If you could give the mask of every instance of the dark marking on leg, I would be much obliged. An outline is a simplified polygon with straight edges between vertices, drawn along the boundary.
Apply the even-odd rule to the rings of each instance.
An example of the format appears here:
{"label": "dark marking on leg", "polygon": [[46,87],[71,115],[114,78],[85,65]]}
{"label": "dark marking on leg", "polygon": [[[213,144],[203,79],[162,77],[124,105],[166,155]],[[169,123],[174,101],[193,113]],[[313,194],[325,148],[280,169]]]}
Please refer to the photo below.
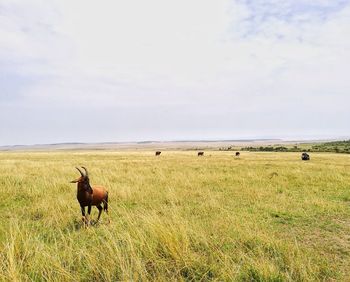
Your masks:
{"label": "dark marking on leg", "polygon": [[81,207],[82,216],[85,217],[85,208],[86,207],[82,206]]}

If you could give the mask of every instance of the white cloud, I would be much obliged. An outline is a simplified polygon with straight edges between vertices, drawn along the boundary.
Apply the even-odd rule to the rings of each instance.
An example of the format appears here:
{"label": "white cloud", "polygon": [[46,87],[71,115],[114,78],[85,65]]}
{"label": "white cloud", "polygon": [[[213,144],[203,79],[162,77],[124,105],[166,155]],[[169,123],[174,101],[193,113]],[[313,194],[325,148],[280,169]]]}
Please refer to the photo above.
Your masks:
{"label": "white cloud", "polygon": [[[3,1],[0,8],[0,70],[9,91],[17,98],[9,99],[7,95],[0,96],[0,105],[12,113],[20,108],[28,126],[38,131],[37,138],[29,134],[20,141],[17,132],[21,130],[21,124],[8,120],[1,122],[0,130],[10,132],[3,142],[51,142],[53,137],[46,137],[44,132],[56,132],[45,125],[45,118],[31,118],[31,111],[40,117],[50,114],[49,122],[59,124],[57,130],[63,134],[62,140],[78,140],[82,131],[85,142],[99,139],[84,127],[77,130],[71,126],[69,120],[78,119],[90,112],[91,116],[85,117],[101,131],[105,139],[190,138],[195,135],[201,138],[231,138],[262,135],[278,135],[315,133],[346,134],[350,128],[343,120],[350,117],[345,105],[350,102],[348,94],[350,83],[346,76],[349,71],[350,53],[350,6],[344,1],[280,1],[202,1],[198,0],[163,1],[159,0],[143,1],[82,1],[54,0],[50,1],[33,0],[29,1]],[[315,118],[321,115],[324,127],[320,126]],[[10,117],[3,112],[0,116],[1,121]],[[59,126],[72,128],[64,133]]]}

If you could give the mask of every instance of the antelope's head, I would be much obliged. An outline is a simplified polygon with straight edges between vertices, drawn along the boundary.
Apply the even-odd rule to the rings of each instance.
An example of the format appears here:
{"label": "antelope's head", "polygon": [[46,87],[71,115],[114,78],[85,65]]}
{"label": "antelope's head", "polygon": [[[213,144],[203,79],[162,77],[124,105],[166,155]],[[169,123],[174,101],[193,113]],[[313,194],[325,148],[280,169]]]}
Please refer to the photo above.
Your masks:
{"label": "antelope's head", "polygon": [[83,171],[77,167],[76,168],[80,173],[81,176],[80,177],[76,179],[71,181],[70,183],[78,183],[78,186],[80,186],[84,188],[84,189],[88,191],[92,190],[92,189],[89,182],[89,177],[87,169],[84,167],[81,168],[85,171],[85,173],[81,172]]}

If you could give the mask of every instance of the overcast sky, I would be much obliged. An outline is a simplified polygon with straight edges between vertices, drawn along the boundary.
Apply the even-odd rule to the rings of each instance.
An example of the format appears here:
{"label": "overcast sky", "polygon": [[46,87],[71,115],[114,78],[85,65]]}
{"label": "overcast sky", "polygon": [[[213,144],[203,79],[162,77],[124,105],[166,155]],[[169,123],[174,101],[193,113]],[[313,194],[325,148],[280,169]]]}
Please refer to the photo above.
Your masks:
{"label": "overcast sky", "polygon": [[0,145],[69,142],[88,142],[150,140],[231,139],[264,137],[287,138],[309,138],[350,136],[350,0],[155,0],[141,1],[35,0],[0,0]]}

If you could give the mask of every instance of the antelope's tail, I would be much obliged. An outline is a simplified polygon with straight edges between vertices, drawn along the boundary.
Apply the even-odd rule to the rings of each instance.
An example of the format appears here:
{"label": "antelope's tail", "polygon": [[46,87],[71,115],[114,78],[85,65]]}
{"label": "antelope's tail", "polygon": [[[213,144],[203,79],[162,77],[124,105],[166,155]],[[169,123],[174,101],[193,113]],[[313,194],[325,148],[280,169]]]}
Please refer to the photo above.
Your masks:
{"label": "antelope's tail", "polygon": [[106,199],[105,197],[103,208],[105,212],[108,212],[108,191],[106,197]]}

